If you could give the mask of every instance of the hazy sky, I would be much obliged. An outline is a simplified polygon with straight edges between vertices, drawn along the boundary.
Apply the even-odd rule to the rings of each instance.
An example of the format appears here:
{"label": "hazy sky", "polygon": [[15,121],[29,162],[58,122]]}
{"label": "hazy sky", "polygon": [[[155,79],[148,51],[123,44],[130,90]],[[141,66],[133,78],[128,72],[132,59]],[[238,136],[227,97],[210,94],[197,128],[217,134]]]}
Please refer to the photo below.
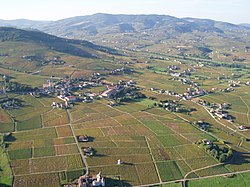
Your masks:
{"label": "hazy sky", "polygon": [[16,19],[23,18],[37,20],[56,20],[75,16],[86,15],[97,13],[131,14],[164,14],[179,17],[187,17],[206,18],[236,23],[250,23],[250,0],[0,0],[0,19]]}

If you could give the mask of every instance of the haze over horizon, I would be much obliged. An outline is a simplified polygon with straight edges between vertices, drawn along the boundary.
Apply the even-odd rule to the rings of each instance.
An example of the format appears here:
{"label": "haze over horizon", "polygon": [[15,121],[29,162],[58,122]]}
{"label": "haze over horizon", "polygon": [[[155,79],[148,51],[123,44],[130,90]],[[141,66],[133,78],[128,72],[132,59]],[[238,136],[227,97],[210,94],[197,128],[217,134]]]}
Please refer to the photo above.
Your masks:
{"label": "haze over horizon", "polygon": [[0,19],[8,20],[19,19],[42,20],[58,20],[71,17],[89,15],[97,13],[122,14],[158,14],[169,15],[181,18],[186,17],[209,19],[234,23],[238,24],[241,23],[250,23],[249,9],[250,7],[250,1],[246,0],[173,0],[118,0],[75,0],[68,1],[64,0],[52,0],[54,1],[46,0],[41,1],[23,0],[22,1],[16,0],[10,0],[6,1],[0,0],[1,4],[0,13]]}

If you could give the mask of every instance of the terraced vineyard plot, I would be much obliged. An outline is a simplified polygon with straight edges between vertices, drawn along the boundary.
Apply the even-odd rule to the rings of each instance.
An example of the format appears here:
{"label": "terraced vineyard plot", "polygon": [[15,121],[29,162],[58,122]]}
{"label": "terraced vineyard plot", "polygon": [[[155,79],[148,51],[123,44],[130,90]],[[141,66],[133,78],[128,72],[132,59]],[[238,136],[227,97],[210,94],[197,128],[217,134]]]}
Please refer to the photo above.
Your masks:
{"label": "terraced vineyard plot", "polygon": [[10,162],[13,172],[14,175],[18,175],[29,174],[30,172],[30,161],[27,159],[24,159],[20,160],[15,160],[11,161],[11,164]]}
{"label": "terraced vineyard plot", "polygon": [[113,118],[116,120],[121,124],[123,125],[127,125],[140,124],[140,122],[131,116],[127,114],[122,114],[124,115],[121,115]]}
{"label": "terraced vineyard plot", "polygon": [[197,175],[201,177],[213,175],[216,175],[228,173],[231,171],[227,170],[224,166],[218,165],[220,166],[215,166],[207,169],[196,171],[198,172],[195,172]]}
{"label": "terraced vineyard plot", "polygon": [[54,139],[54,145],[57,145],[70,144],[76,143],[74,137],[65,137],[67,138],[62,138]]}
{"label": "terraced vineyard plot", "polygon": [[32,156],[32,149],[15,149],[17,150],[9,151],[8,153],[11,160],[24,159],[31,158]]}
{"label": "terraced vineyard plot", "polygon": [[113,127],[107,127],[105,128],[101,128],[101,130],[104,136],[108,136],[117,135],[117,133],[114,129]]}
{"label": "terraced vineyard plot", "polygon": [[34,145],[35,149],[37,147],[50,147],[54,145],[54,143],[53,139],[37,139],[39,140],[34,140]]}
{"label": "terraced vineyard plot", "polygon": [[117,147],[117,145],[112,141],[93,141],[95,142],[84,143],[80,143],[81,146],[86,147],[101,148],[110,148]]}
{"label": "terraced vineyard plot", "polygon": [[103,120],[107,118],[109,118],[109,117],[101,113],[94,113],[92,114],[88,114],[88,116],[84,117],[81,118],[75,121],[74,120],[74,124],[84,124],[85,122],[89,122],[99,120]]}
{"label": "terraced vineyard plot", "polygon": [[105,119],[100,120],[102,119],[91,121],[90,121],[82,123],[78,123],[73,126],[77,129],[92,128],[100,128],[111,127],[122,126],[119,123],[112,119],[107,117],[105,117]]}
{"label": "terraced vineyard plot", "polygon": [[104,114],[110,117],[115,117],[119,118],[122,114],[123,116],[123,113],[115,110],[110,110],[112,111],[108,111],[106,112],[105,110]]}
{"label": "terraced vineyard plot", "polygon": [[47,128],[45,129],[38,129],[30,131],[24,132],[22,132],[12,133],[11,137],[8,137],[10,138],[6,140],[8,141],[14,139],[16,141],[23,141],[27,140],[27,141],[31,140],[48,139],[53,138],[57,138],[57,136],[56,132],[54,128]]}
{"label": "terraced vineyard plot", "polygon": [[181,159],[181,158],[174,148],[156,148],[158,149],[152,148],[151,151],[152,149],[152,153],[155,160],[158,161],[174,160],[176,160]]}
{"label": "terraced vineyard plot", "polygon": [[150,163],[146,163],[148,164],[136,164],[135,166],[140,180],[141,184],[151,184],[158,183],[159,181],[159,180],[154,164]]}
{"label": "terraced vineyard plot", "polygon": [[147,106],[144,106],[136,103],[132,103],[128,104],[126,102],[126,104],[114,107],[121,111],[131,113],[147,109]]}
{"label": "terraced vineyard plot", "polygon": [[58,137],[64,137],[73,136],[73,135],[72,131],[69,125],[64,126],[56,127],[56,132],[57,130]]}
{"label": "terraced vineyard plot", "polygon": [[216,139],[210,135],[206,133],[182,133],[182,135],[191,141],[195,143],[197,141],[202,139],[206,139],[211,141],[215,141]]}
{"label": "terraced vineyard plot", "polygon": [[168,135],[161,136],[157,136],[157,137],[161,143],[162,143],[164,147],[169,147],[176,146],[180,145],[189,144],[190,142],[179,135],[177,134],[166,134]]}
{"label": "terraced vineyard plot", "polygon": [[214,158],[210,157],[200,157],[202,158],[198,158],[186,159],[187,164],[191,167],[192,171],[193,170],[205,167],[212,165],[218,164],[218,163]]}
{"label": "terraced vineyard plot", "polygon": [[134,129],[129,126],[119,126],[117,127],[113,127],[114,131],[115,131],[115,135],[128,135],[128,136],[132,135],[136,135],[136,132],[133,130]]}
{"label": "terraced vineyard plot", "polygon": [[61,101],[59,98],[55,97],[38,97],[40,98],[35,98],[45,107],[49,107],[50,108],[53,102],[55,102],[60,103]]}
{"label": "terraced vineyard plot", "polygon": [[11,118],[5,111],[0,109],[0,133],[10,132],[14,131],[14,124]]}
{"label": "terraced vineyard plot", "polygon": [[39,116],[41,115],[37,116],[30,118],[30,119],[19,122],[17,122],[17,126],[16,127],[17,131],[29,130],[41,128],[42,127],[41,116]]}
{"label": "terraced vineyard plot", "polygon": [[72,154],[79,153],[79,152],[78,148],[76,144],[71,144],[73,145],[67,145],[55,146],[56,154],[59,155]]}
{"label": "terraced vineyard plot", "polygon": [[8,143],[8,149],[9,151],[13,150],[22,149],[26,149],[30,148],[31,149],[33,145],[33,141],[22,141],[18,142],[14,142]]}
{"label": "terraced vineyard plot", "polygon": [[84,167],[81,156],[79,155],[81,154],[75,154],[73,155],[67,155],[66,158],[67,166],[67,170],[74,170],[79,169]]}
{"label": "terraced vineyard plot", "polygon": [[[140,180],[136,170],[136,167],[133,165],[119,165],[121,166],[116,166],[98,167],[92,167],[90,168],[90,172],[94,174],[95,173],[99,173],[97,172],[102,171],[108,177],[113,178],[117,180],[117,176],[120,176],[121,181],[124,186],[130,186],[141,185]],[[120,185],[120,182],[116,183],[115,183],[112,181],[110,181],[111,186],[117,184],[115,185]]]}
{"label": "terraced vineyard plot", "polygon": [[0,133],[4,133],[13,132],[15,128],[14,123],[1,123],[0,126]]}
{"label": "terraced vineyard plot", "polygon": [[29,186],[30,187],[59,187],[60,185],[59,176],[58,178],[58,173],[50,173],[48,174],[41,174],[31,175],[21,176],[17,176],[14,181],[14,186],[19,187]]}
{"label": "terraced vineyard plot", "polygon": [[141,124],[134,124],[129,126],[131,130],[132,129],[135,133],[136,135],[141,136],[149,136],[153,134],[153,132],[149,129]]}
{"label": "terraced vineyard plot", "polygon": [[[146,112],[157,116],[164,116],[165,118],[166,114],[166,111],[164,109],[154,108],[156,107],[148,109],[147,108]],[[172,116],[170,114],[169,119],[175,119],[174,116]],[[170,117],[174,117],[172,118]]]}
{"label": "terraced vineyard plot", "polygon": [[46,172],[50,172],[57,171],[67,170],[67,162],[66,157],[60,156],[59,158],[58,156],[56,157],[40,158],[32,159],[29,164],[30,166],[30,170],[29,168],[30,173]]}
{"label": "terraced vineyard plot", "polygon": [[0,123],[12,123],[12,119],[11,118],[8,114],[7,112],[2,109],[0,109]]}
{"label": "terraced vineyard plot", "polygon": [[[0,186],[11,186],[12,184],[13,179],[11,167],[9,162],[8,153],[7,155],[6,151],[2,145],[0,148],[0,169],[1,167],[0,172]],[[4,141],[3,140],[3,137],[0,133],[0,142]]]}
{"label": "terraced vineyard plot", "polygon": [[183,123],[183,122],[179,120],[175,122],[171,121],[173,122],[166,122],[165,125],[170,128],[176,131],[178,131],[178,133],[200,133],[200,131],[192,126],[192,125],[187,123]]}
{"label": "terraced vineyard plot", "polygon": [[73,122],[76,121],[77,121],[82,118],[87,117],[86,113],[81,110],[73,110],[75,111],[70,111],[71,118]]}
{"label": "terraced vineyard plot", "polygon": [[68,171],[66,173],[67,181],[72,182],[79,178],[80,175],[81,177],[84,173],[84,170],[82,169],[78,170]]}
{"label": "terraced vineyard plot", "polygon": [[92,107],[84,107],[80,109],[83,113],[87,114],[98,113],[96,110],[92,109],[90,108]]}
{"label": "terraced vineyard plot", "polygon": [[111,155],[109,156],[114,155],[129,155],[144,154],[142,155],[146,154],[149,154],[149,152],[148,148],[133,148],[129,147],[131,148],[96,148],[95,150],[97,155]]}
{"label": "terraced vineyard plot", "polygon": [[[179,167],[182,174],[184,176],[191,171],[191,169],[184,160],[177,160],[176,162]],[[199,177],[193,173],[191,173],[195,176],[193,177]],[[190,178],[191,174],[187,177]]]}
{"label": "terraced vineyard plot", "polygon": [[101,129],[97,128],[91,128],[77,129],[77,126],[74,125],[75,131],[74,129],[76,136],[82,135],[86,135],[85,134],[91,137],[99,137],[104,136],[104,135]]}
{"label": "terraced vineyard plot", "polygon": [[59,111],[61,110],[54,110],[52,111],[47,113],[43,115],[43,125],[46,127],[59,126],[63,125],[68,124],[68,118],[66,112],[63,110]]}
{"label": "terraced vineyard plot", "polygon": [[[49,108],[47,108],[42,105],[36,98],[29,95],[24,95],[17,98],[23,101],[22,106],[17,109],[12,109],[7,111],[20,123],[33,118],[40,116],[40,115],[45,113],[51,109]],[[26,128],[31,127],[32,127],[32,125],[30,125]],[[35,125],[34,123],[33,125]]]}
{"label": "terraced vineyard plot", "polygon": [[55,148],[53,147],[41,147],[37,148],[34,148],[34,157],[38,157],[51,156],[55,156]]}
{"label": "terraced vineyard plot", "polygon": [[153,131],[156,135],[160,135],[173,134],[174,132],[166,126],[164,126],[161,122],[154,120],[151,121],[147,120],[142,120],[143,124]]}
{"label": "terraced vineyard plot", "polygon": [[162,181],[171,181],[181,179],[183,178],[182,174],[179,167],[175,161],[168,161],[166,162],[157,162],[157,166],[159,170]]}
{"label": "terraced vineyard plot", "polygon": [[109,166],[115,165],[117,164],[117,160],[120,159],[126,164],[129,165],[137,164],[139,163],[152,162],[150,155],[144,154],[146,155],[134,155],[133,157],[129,156],[122,156],[124,155],[118,156],[103,156],[97,157],[99,156],[92,158],[88,158],[87,160],[89,164],[90,168],[92,166],[106,166],[111,165]]}
{"label": "terraced vineyard plot", "polygon": [[175,149],[183,158],[188,159],[201,157],[205,157],[209,156],[204,150],[200,148],[196,145],[190,144],[191,145],[187,145],[175,147]]}
{"label": "terraced vineyard plot", "polygon": [[131,148],[135,147],[140,148],[147,148],[147,144],[146,141],[115,141],[115,143],[117,146],[118,147],[127,147]]}

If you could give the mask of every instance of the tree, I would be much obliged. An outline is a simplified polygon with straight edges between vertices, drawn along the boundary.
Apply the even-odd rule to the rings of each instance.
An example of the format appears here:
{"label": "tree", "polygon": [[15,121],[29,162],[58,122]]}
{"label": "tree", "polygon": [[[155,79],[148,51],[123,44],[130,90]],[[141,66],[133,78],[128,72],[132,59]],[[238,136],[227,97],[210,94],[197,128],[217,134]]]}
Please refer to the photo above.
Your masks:
{"label": "tree", "polygon": [[211,155],[215,158],[217,158],[218,154],[218,151],[217,150],[213,148],[210,152]]}
{"label": "tree", "polygon": [[228,157],[226,153],[222,153],[219,158],[219,162],[226,162],[228,159]]}

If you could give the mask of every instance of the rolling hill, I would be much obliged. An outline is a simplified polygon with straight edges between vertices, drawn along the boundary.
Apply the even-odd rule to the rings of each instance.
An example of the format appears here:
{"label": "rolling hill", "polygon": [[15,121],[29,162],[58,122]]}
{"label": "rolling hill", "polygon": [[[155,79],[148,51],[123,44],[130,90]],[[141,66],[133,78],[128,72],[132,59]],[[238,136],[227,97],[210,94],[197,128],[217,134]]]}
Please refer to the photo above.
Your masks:
{"label": "rolling hill", "polygon": [[87,41],[79,40],[73,40],[60,38],[55,36],[44,33],[39,31],[35,31],[23,30],[13,28],[5,27],[0,27],[0,41],[3,42],[19,42],[34,43],[38,43],[41,45],[48,47],[49,49],[61,52],[66,53],[77,56],[91,58],[95,58],[97,57],[95,53],[95,51],[101,51],[109,53],[115,53],[115,50],[105,47],[99,46]]}
{"label": "rolling hill", "polygon": [[[26,20],[0,21],[0,25],[5,25],[10,24],[17,27],[26,27],[40,30],[44,32],[64,38],[78,39],[82,39],[94,42],[97,44],[125,50],[144,51],[174,55],[181,55],[217,60],[221,60],[233,62],[233,59],[249,59],[249,54],[244,54],[250,43],[250,28],[246,24],[238,25],[206,19],[186,18],[178,18],[166,15],[121,15],[103,14],[99,13],[94,15],[73,17],[56,21],[44,22],[37,22]],[[204,48],[206,49],[204,53]]]}

